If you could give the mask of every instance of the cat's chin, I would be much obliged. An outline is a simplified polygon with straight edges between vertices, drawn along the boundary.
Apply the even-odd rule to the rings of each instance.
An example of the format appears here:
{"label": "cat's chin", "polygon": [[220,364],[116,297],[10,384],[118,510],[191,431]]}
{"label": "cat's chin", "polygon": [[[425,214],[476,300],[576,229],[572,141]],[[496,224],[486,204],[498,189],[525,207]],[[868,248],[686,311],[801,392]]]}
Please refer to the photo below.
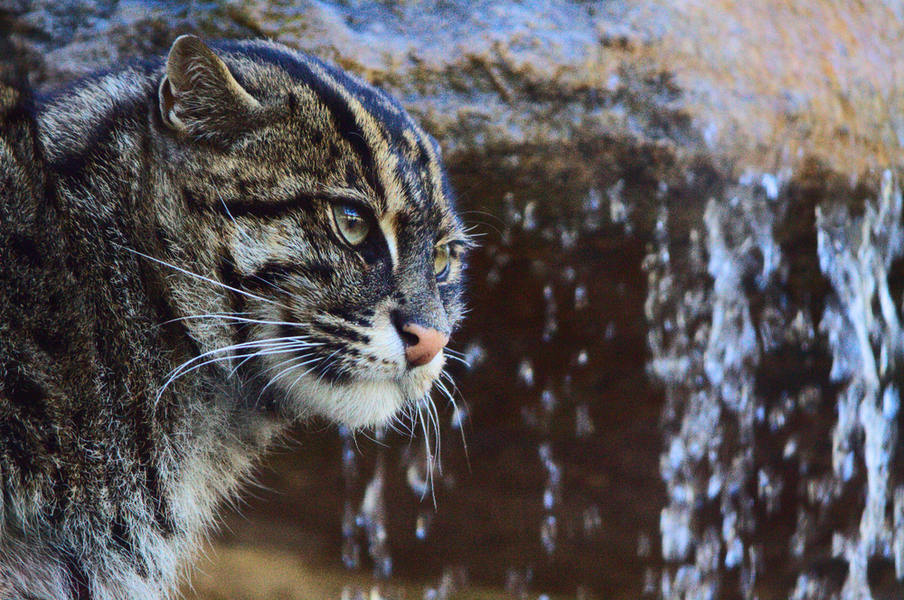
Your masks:
{"label": "cat's chin", "polygon": [[360,378],[338,383],[327,382],[312,375],[306,375],[290,386],[290,411],[300,417],[316,414],[353,429],[357,429],[384,425],[396,418],[404,407],[420,401],[428,395],[443,368],[444,360],[441,353],[435,359],[426,365],[410,370],[399,378],[385,379]]}

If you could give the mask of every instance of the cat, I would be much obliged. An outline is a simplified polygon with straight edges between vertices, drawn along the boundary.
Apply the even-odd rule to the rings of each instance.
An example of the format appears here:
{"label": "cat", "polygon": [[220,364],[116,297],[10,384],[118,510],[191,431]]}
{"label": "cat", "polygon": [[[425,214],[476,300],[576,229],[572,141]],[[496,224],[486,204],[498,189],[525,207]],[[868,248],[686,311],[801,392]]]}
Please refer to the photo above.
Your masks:
{"label": "cat", "polygon": [[91,78],[49,98],[35,99],[15,88],[0,88],[0,598],[95,600],[170,598],[223,498],[233,494],[257,458],[289,423],[318,415],[353,429],[386,424],[424,406],[444,368],[448,338],[462,318],[464,258],[472,242],[457,213],[437,143],[388,95],[336,68],[270,41],[232,42],[210,47],[195,36],[181,36],[166,57]]}

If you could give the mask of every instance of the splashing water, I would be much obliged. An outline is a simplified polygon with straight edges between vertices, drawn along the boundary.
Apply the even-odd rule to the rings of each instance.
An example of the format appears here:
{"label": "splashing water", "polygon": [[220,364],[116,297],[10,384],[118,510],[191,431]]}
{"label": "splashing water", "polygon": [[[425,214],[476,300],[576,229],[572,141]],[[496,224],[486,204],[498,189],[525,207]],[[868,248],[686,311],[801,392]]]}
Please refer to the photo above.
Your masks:
{"label": "splashing water", "polygon": [[[904,591],[898,582],[904,573],[904,533],[901,516],[904,488],[895,472],[902,355],[901,298],[892,288],[891,272],[904,253],[901,193],[890,173],[884,173],[877,198],[866,202],[862,216],[852,216],[845,206],[828,203],[815,207],[816,254],[787,256],[775,239],[800,223],[788,221],[789,204],[783,200],[784,177],[748,175],[719,202],[710,200],[702,217],[707,236],[693,235],[679,258],[686,271],[674,272],[674,245],[669,242],[668,209],[662,207],[656,229],[657,243],[644,262],[650,277],[646,306],[652,371],[666,386],[665,447],[660,468],[670,501],[661,514],[662,555],[668,564],[657,585],[662,598],[719,598],[727,586],[744,598],[781,597],[781,581],[767,561],[787,554],[796,558],[781,563],[781,569],[798,572],[787,585],[787,597],[798,599],[835,598],[846,600],[896,596]],[[825,308],[816,333],[809,306],[797,306],[790,294],[804,280],[800,269],[815,262],[828,281]],[[781,369],[800,369],[800,379],[775,392],[768,383],[780,375]],[[826,524],[822,517],[829,510],[836,516],[829,549],[833,562],[822,564]],[[824,431],[832,448],[825,468],[817,451],[824,442],[812,434]],[[828,384],[809,365],[826,354]],[[770,522],[782,528],[791,520],[790,541],[769,531]],[[781,448],[775,459],[761,455],[764,443]],[[894,566],[890,579],[877,578],[884,561]],[[860,492],[865,502],[839,505],[841,497],[855,498]],[[777,357],[792,357],[795,362],[776,363]],[[817,429],[801,428],[806,421]]]}

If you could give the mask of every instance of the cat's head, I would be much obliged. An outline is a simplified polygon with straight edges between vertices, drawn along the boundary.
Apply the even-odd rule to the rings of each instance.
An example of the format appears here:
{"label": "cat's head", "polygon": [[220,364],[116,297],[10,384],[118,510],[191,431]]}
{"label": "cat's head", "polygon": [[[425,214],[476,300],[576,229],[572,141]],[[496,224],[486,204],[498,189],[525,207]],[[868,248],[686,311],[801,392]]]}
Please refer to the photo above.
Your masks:
{"label": "cat's head", "polygon": [[462,316],[463,255],[470,242],[455,211],[436,142],[419,128],[399,105],[375,88],[335,68],[275,44],[260,42],[225,45],[213,51],[197,38],[184,35],[173,44],[158,94],[161,145],[167,158],[170,203],[161,208],[160,226],[170,240],[164,260],[203,277],[175,277],[173,296],[187,317],[185,322],[209,359],[293,416],[319,414],[353,427],[385,423],[403,408],[427,396],[444,367],[446,343]]}

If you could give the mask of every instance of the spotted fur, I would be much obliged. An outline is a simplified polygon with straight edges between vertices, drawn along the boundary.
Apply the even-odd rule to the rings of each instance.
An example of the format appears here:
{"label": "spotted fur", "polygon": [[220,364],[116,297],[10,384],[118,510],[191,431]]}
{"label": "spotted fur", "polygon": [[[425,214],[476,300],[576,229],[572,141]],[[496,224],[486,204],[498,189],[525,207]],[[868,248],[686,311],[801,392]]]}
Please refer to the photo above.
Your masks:
{"label": "spotted fur", "polygon": [[[271,42],[230,43],[211,50],[195,37],[177,39],[167,59],[93,78],[49,99],[33,100],[0,86],[0,598],[96,600],[168,598],[223,497],[231,494],[273,436],[293,421],[317,414],[354,428],[385,424],[426,399],[445,365],[442,351],[422,367],[406,363],[403,322],[450,334],[461,318],[462,255],[470,242],[453,207],[437,146],[389,96],[340,70]],[[345,242],[332,214],[335,206],[350,206],[369,223],[369,236],[357,247]],[[452,254],[448,269],[438,275],[433,263],[438,247]]]}

